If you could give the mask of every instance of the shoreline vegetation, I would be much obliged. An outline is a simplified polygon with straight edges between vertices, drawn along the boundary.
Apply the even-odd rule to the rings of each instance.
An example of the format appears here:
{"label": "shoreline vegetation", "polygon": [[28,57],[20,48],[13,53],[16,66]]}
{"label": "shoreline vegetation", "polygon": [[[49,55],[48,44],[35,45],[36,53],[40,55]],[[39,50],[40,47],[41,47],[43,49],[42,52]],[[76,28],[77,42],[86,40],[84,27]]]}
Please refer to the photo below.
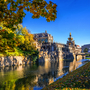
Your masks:
{"label": "shoreline vegetation", "polygon": [[34,64],[38,58],[38,56],[39,52],[35,50],[31,51],[33,52],[29,51],[24,51],[17,47],[13,49],[16,51],[12,52],[8,52],[5,54],[0,52],[0,57],[15,56],[23,56],[27,57],[30,56],[30,63],[32,60]]}
{"label": "shoreline vegetation", "polygon": [[64,77],[59,79],[51,84],[43,88],[42,90],[90,90],[90,62],[87,63],[81,67],[69,73],[65,76]]}
{"label": "shoreline vegetation", "polygon": [[30,33],[26,28],[27,27],[24,27],[20,24],[18,24],[15,28],[14,26],[15,30],[16,31],[11,30],[11,29],[4,26],[3,27],[4,22],[1,22],[0,25],[0,29],[1,27],[0,32],[0,57],[5,56],[28,56],[29,54],[31,61],[35,62],[38,57],[39,52],[38,52],[36,48],[36,44],[34,43],[35,41],[33,38],[33,34]]}

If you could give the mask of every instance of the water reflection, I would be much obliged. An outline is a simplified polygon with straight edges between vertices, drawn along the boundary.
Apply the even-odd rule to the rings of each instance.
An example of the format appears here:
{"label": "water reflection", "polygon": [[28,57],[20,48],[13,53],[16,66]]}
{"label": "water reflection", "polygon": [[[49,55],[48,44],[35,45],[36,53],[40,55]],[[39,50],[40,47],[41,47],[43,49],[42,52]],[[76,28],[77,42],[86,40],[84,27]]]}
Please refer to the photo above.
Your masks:
{"label": "water reflection", "polygon": [[70,63],[69,68],[69,72],[73,71],[74,70],[81,64],[83,63],[81,62],[79,62],[75,60],[72,60],[74,61]]}
{"label": "water reflection", "polygon": [[44,87],[52,83],[57,80],[61,76],[67,72],[70,72],[74,70],[81,64],[82,64],[81,62],[77,62],[76,60],[61,60],[57,61],[51,61],[53,62],[48,61],[44,63],[42,63],[44,62],[33,65],[26,65],[16,66],[10,67],[0,68],[0,88],[2,88],[8,90],[23,90],[21,89],[26,90],[39,90]]}

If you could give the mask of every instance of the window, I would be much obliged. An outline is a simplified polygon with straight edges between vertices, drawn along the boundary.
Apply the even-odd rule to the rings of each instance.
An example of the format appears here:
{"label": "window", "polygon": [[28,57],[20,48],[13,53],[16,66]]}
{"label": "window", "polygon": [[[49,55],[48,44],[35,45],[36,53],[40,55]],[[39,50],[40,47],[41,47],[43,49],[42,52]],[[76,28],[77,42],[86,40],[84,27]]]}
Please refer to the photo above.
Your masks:
{"label": "window", "polygon": [[44,41],[44,39],[41,40]]}
{"label": "window", "polygon": [[38,42],[41,41],[39,38]]}
{"label": "window", "polygon": [[46,42],[49,40],[45,39],[45,43]]}

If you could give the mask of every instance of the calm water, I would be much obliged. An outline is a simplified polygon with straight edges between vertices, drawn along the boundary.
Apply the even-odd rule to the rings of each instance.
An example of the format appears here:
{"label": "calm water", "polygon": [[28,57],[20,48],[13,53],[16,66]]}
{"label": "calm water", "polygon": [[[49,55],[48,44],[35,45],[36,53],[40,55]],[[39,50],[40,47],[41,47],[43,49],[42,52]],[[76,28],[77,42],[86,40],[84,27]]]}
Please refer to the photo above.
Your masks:
{"label": "calm water", "polygon": [[85,64],[81,62],[77,62],[76,60],[71,60],[73,61],[56,61],[41,63],[33,65],[25,65],[10,67],[0,68],[0,90],[39,90],[53,82],[60,78],[68,72],[75,70],[75,69],[81,65]]}

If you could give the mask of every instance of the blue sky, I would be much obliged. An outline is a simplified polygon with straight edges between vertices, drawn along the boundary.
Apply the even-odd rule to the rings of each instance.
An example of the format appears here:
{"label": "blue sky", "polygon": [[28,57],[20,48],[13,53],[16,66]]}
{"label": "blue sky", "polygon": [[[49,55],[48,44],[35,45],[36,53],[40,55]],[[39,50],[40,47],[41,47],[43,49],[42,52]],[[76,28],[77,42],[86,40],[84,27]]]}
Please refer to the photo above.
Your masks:
{"label": "blue sky", "polygon": [[[90,44],[90,0],[51,0],[52,1],[52,2],[57,4],[57,17],[55,21],[48,22],[47,23],[46,18],[40,17],[39,19],[35,19],[31,18],[32,14],[30,12],[26,12],[26,16],[23,18],[23,22],[22,24],[24,28],[25,26],[30,30],[32,34],[37,33],[45,32],[46,29],[47,31],[47,32],[53,36],[55,42],[58,42],[66,44],[66,43],[68,39],[70,31],[72,35],[72,36],[75,41],[76,44],[81,46],[85,44]],[[49,0],[45,0],[48,2],[51,1]]]}

